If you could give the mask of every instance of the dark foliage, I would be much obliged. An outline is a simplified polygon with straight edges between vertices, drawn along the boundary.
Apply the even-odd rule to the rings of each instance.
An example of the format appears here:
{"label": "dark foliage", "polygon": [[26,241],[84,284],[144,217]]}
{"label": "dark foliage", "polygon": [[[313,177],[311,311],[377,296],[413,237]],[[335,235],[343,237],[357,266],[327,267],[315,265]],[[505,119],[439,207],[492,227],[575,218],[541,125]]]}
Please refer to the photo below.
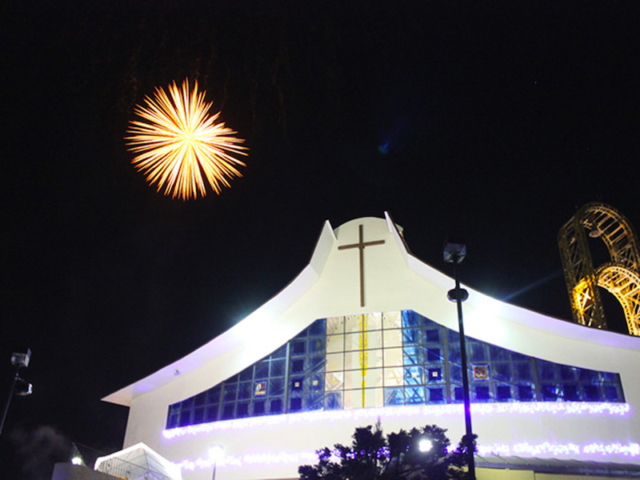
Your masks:
{"label": "dark foliage", "polygon": [[[299,467],[300,480],[367,480],[382,479],[430,480],[453,479],[464,480],[469,476],[464,469],[466,453],[469,447],[475,451],[475,436],[471,439],[463,438],[455,451],[448,453],[450,442],[445,434],[446,430],[434,425],[428,425],[420,429],[414,428],[408,432],[403,430],[384,436],[378,422],[374,430],[371,426],[356,428],[351,446],[336,444],[333,450],[326,448],[317,451],[319,462],[315,465],[306,465]],[[420,443],[423,439],[431,442],[431,448],[426,451],[420,451]]]}

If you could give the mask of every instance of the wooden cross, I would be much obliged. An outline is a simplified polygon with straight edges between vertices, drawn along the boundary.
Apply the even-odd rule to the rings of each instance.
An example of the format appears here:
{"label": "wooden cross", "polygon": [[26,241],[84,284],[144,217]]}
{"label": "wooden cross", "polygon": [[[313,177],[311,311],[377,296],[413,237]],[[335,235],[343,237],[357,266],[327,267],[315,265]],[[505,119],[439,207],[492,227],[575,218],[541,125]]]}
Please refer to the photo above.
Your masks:
{"label": "wooden cross", "polygon": [[359,248],[359,258],[360,280],[360,297],[361,307],[364,307],[365,303],[364,302],[364,250],[366,246],[380,245],[386,242],[383,240],[372,241],[368,242],[364,242],[363,235],[363,227],[362,223],[359,227],[359,242],[357,243],[347,245],[339,246],[337,250],[342,250],[355,248]]}

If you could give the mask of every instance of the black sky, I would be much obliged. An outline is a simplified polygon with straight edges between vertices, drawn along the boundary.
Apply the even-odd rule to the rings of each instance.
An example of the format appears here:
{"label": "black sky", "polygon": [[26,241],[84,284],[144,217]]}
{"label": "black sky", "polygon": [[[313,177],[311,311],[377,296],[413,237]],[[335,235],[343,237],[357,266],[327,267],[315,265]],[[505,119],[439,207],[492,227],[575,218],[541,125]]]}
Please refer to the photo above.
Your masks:
{"label": "black sky", "polygon": [[[2,258],[0,366],[5,397],[12,374],[10,352],[33,349],[32,365],[23,374],[35,386],[32,397],[14,398],[0,443],[0,459],[15,470],[22,464],[19,449],[64,438],[110,454],[122,445],[127,409],[100,402],[100,398],[180,358],[228,328],[280,291],[307,264],[325,219],[335,227],[356,217],[393,214],[415,256],[444,271],[440,248],[446,235],[464,235],[470,250],[463,266],[463,281],[485,293],[556,317],[571,318],[556,241],[559,228],[585,203],[599,200],[620,209],[636,227],[640,224],[638,194],[640,47],[638,2],[343,2],[131,1],[5,2],[0,8],[2,137]],[[244,175],[219,195],[185,203],[158,194],[131,165],[123,137],[135,105],[159,86],[196,78],[223,120],[244,138],[250,150]],[[32,467],[14,478],[42,478],[43,467]],[[621,309],[612,302],[607,313],[616,325],[621,321]]]}

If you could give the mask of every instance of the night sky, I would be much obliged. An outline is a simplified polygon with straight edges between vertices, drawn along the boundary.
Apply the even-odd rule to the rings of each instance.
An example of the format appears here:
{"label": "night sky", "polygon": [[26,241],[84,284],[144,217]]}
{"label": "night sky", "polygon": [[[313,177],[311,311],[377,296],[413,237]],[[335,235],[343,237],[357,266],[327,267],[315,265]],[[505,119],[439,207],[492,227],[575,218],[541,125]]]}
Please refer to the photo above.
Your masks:
{"label": "night sky", "polygon": [[[464,236],[469,254],[462,267],[463,283],[497,298],[567,320],[571,317],[557,244],[557,232],[579,207],[594,200],[614,206],[640,229],[639,179],[640,137],[640,6],[635,2],[473,2],[158,1],[115,1],[5,2],[0,6],[1,188],[0,386],[3,403],[12,377],[11,352],[33,349],[32,363],[22,374],[35,388],[31,397],[14,397],[0,442],[0,469],[19,479],[49,479],[52,460],[62,460],[73,441],[90,462],[98,452],[110,453],[122,447],[128,409],[101,402],[101,398],[177,360],[232,326],[284,288],[307,265],[325,219],[335,227],[357,217],[393,215],[414,255],[438,269],[448,272],[441,249],[447,235]],[[249,151],[242,177],[221,193],[194,201],[173,200],[156,191],[133,166],[123,138],[135,106],[159,86],[196,79],[222,120],[245,140]],[[610,301],[606,312],[615,329],[624,324],[621,307]]]}

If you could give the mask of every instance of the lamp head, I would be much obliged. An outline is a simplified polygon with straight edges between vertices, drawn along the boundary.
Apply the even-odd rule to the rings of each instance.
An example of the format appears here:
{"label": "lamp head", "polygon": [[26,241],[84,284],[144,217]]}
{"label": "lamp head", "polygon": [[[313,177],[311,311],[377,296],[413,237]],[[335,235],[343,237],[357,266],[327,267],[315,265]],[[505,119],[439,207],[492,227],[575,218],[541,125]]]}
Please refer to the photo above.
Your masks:
{"label": "lamp head", "polygon": [[224,455],[224,447],[221,445],[214,445],[208,450],[209,458],[215,462],[219,461]]}
{"label": "lamp head", "polygon": [[466,245],[463,239],[459,238],[452,237],[448,237],[445,241],[443,252],[444,261],[448,263],[461,263],[464,259],[466,255]]}
{"label": "lamp head", "polygon": [[26,353],[15,353],[17,352],[12,353],[11,360],[11,364],[19,368],[24,367],[28,367],[31,355],[31,351],[29,348]]}
{"label": "lamp head", "polygon": [[32,384],[28,383],[23,379],[17,376],[16,381],[14,388],[15,395],[22,396],[27,396],[32,394]]}
{"label": "lamp head", "polygon": [[418,446],[418,448],[420,452],[425,453],[429,451],[433,448],[433,444],[431,440],[424,438],[423,438],[419,441]]}

